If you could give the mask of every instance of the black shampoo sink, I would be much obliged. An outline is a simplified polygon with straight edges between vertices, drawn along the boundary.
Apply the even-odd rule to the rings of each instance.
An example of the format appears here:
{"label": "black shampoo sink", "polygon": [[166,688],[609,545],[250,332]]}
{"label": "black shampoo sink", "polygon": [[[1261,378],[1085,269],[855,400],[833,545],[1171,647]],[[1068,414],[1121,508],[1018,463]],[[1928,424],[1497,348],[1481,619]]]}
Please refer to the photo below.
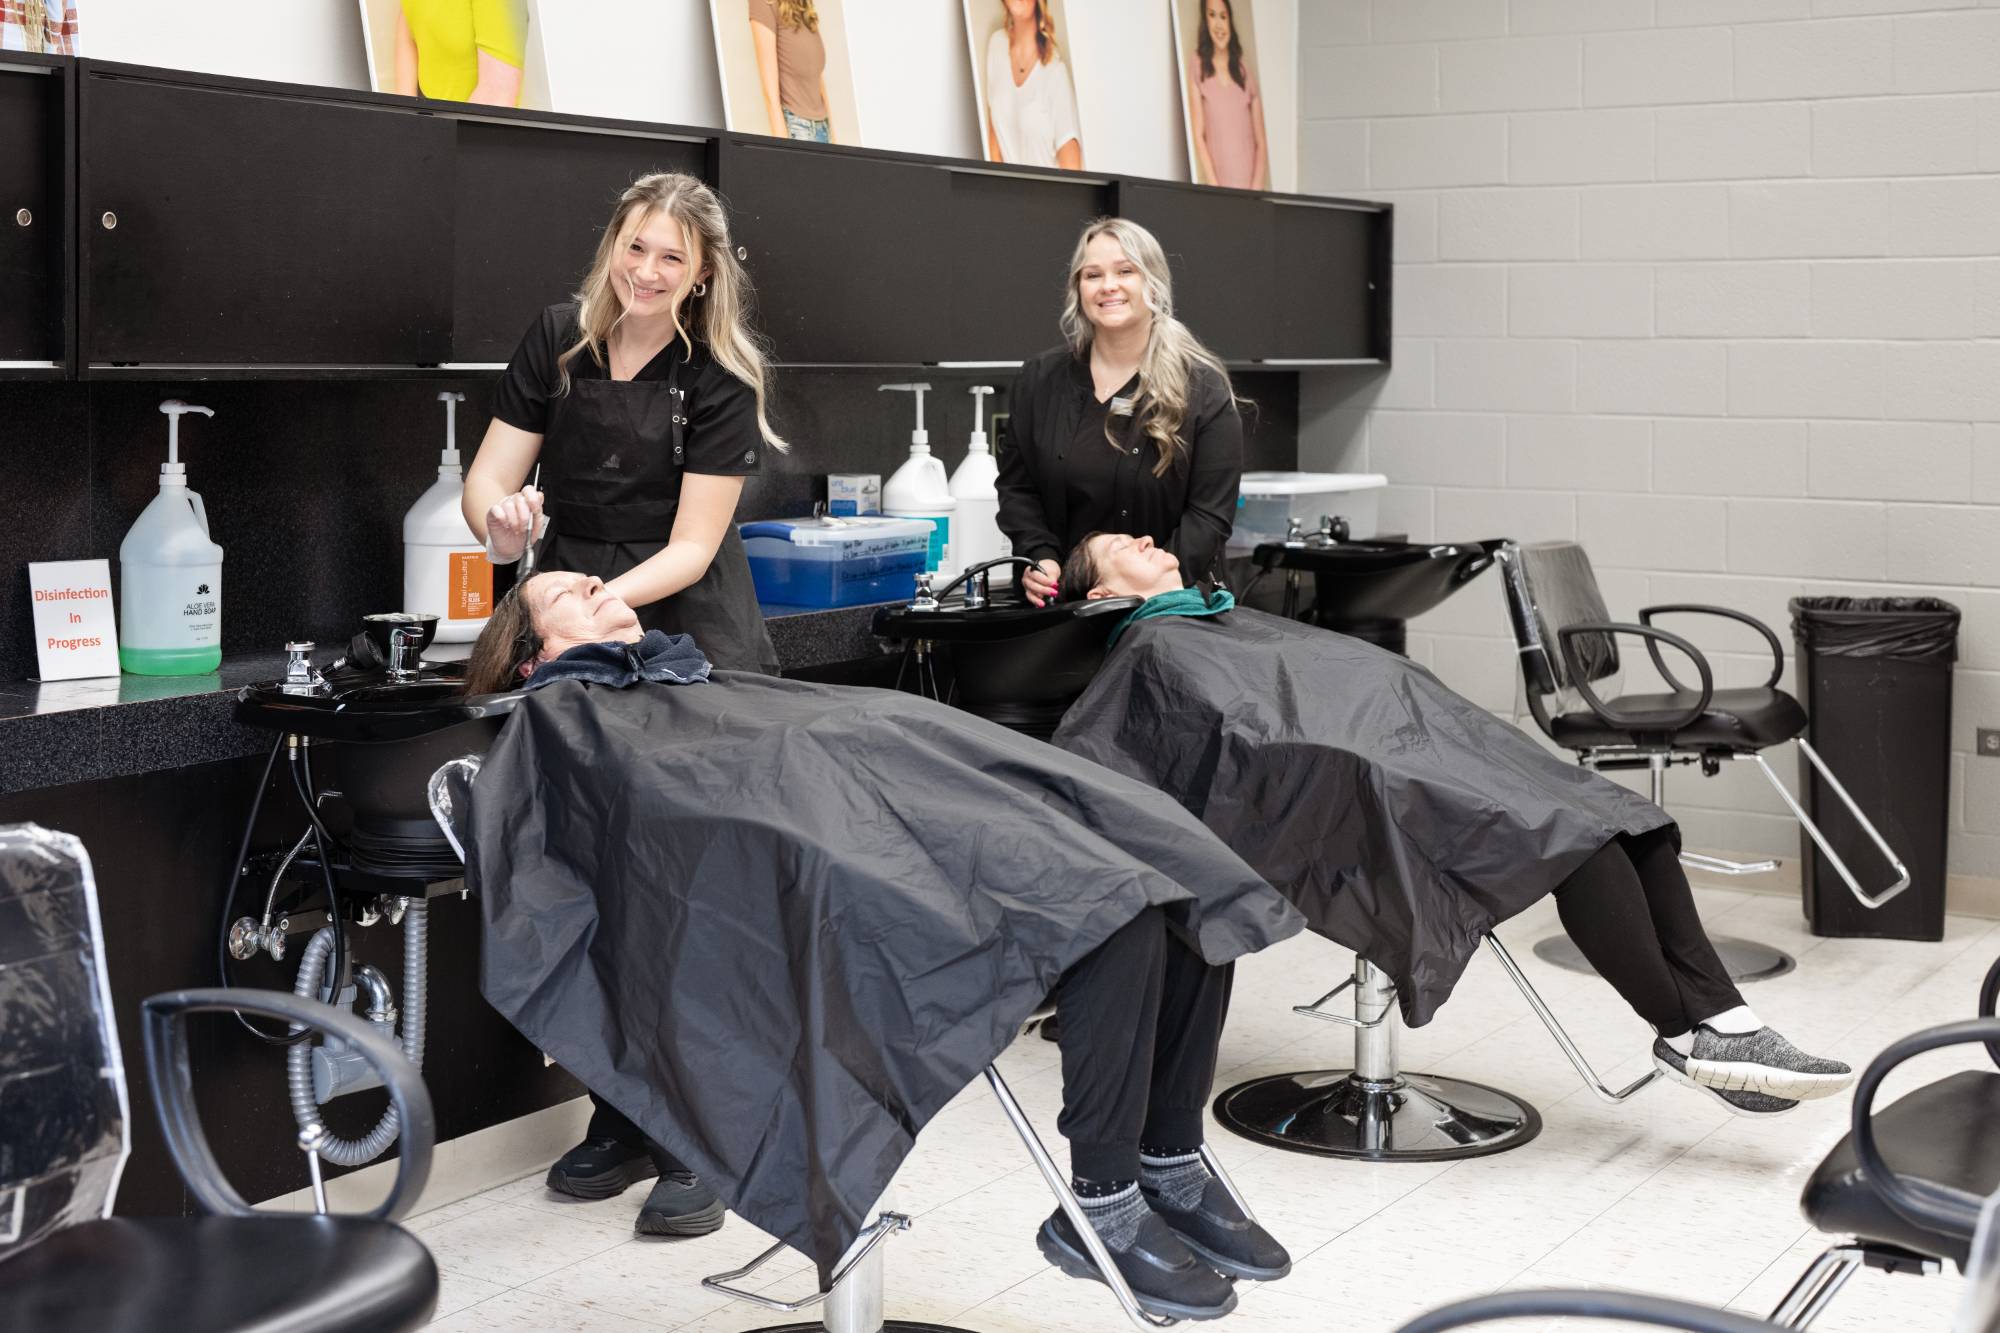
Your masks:
{"label": "black shampoo sink", "polygon": [[1389,540],[1364,540],[1333,543],[1311,540],[1258,545],[1250,559],[1257,587],[1248,604],[1378,643],[1399,652],[1404,649],[1404,622],[1435,608],[1492,564],[1504,538],[1465,543],[1417,543]]}

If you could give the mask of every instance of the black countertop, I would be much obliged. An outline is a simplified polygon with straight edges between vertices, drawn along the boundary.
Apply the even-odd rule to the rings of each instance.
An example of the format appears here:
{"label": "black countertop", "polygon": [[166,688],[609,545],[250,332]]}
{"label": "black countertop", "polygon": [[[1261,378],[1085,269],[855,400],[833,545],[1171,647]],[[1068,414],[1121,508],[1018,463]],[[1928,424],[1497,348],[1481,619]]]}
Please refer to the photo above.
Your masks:
{"label": "black countertop", "polygon": [[[244,686],[281,677],[287,657],[282,651],[228,656],[217,672],[185,677],[122,676],[48,683],[0,681],[0,794],[182,767],[263,752],[273,739],[270,733],[237,725],[232,714],[236,692]],[[865,659],[883,650],[869,629],[875,606],[826,610],[768,605],[763,608],[782,669],[793,671]],[[315,659],[333,656],[323,649]]]}

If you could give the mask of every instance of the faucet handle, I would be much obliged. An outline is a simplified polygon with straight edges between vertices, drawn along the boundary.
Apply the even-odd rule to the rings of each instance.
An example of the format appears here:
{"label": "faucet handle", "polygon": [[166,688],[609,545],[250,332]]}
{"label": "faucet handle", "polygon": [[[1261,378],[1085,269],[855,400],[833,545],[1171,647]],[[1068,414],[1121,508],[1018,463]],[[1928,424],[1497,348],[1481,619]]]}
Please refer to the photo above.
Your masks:
{"label": "faucet handle", "polygon": [[915,593],[908,609],[915,611],[935,611],[941,606],[933,592],[933,572],[923,571],[916,575]]}

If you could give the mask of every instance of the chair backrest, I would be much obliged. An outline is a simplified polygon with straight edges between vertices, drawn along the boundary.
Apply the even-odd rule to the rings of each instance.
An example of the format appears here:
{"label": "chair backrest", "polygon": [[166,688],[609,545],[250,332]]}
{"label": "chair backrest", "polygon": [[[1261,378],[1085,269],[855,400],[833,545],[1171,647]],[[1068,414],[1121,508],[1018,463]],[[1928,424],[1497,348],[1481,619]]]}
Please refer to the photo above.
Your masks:
{"label": "chair backrest", "polygon": [[2000,1191],[1987,1200],[1972,1243],[1965,1271],[1966,1278],[1964,1295],[1951,1333],[2000,1333]]}
{"label": "chair backrest", "polygon": [[70,1224],[109,1216],[129,1149],[128,1092],[103,959],[103,939],[91,862],[79,839],[25,823],[0,828],[0,1261]]}
{"label": "chair backrest", "polygon": [[447,762],[433,773],[427,785],[430,810],[444,835],[461,861],[466,859],[467,822],[471,789],[483,763],[483,755],[470,754]]}
{"label": "chair backrest", "polygon": [[[1530,697],[1555,694],[1575,684],[1557,636],[1562,629],[1581,624],[1607,623],[1611,620],[1584,548],[1573,542],[1547,542],[1505,547],[1501,559],[1512,627]],[[1592,683],[1616,675],[1621,667],[1615,640],[1610,634],[1586,634],[1574,639],[1574,651],[1581,665],[1583,682]]]}

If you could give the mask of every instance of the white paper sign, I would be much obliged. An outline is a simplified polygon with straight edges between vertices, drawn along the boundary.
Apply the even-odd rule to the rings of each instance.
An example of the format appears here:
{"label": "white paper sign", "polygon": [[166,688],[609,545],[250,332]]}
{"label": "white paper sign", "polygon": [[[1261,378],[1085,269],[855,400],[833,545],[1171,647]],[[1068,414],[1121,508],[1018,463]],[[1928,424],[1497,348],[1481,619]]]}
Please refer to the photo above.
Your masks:
{"label": "white paper sign", "polygon": [[29,563],[29,570],[40,680],[47,681],[118,675],[120,671],[108,559]]}

